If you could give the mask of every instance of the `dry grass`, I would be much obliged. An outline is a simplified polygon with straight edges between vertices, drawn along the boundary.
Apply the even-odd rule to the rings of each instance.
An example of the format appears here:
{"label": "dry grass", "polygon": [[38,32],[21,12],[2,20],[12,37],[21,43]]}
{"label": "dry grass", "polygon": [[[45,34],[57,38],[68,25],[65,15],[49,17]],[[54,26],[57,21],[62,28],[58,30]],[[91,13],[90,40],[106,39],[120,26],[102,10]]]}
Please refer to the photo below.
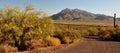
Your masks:
{"label": "dry grass", "polygon": [[61,41],[57,38],[48,36],[47,35],[46,40],[48,44],[48,45],[53,46],[57,46],[61,44]]}
{"label": "dry grass", "polygon": [[[70,24],[83,25],[90,25],[103,26],[113,26],[113,21],[96,21],[98,20],[94,21],[96,20],[92,21],[94,20],[82,21],[83,20],[77,21],[69,21],[61,20],[57,20],[56,23],[63,24]],[[117,25],[120,26],[120,23],[119,25],[120,22],[118,22],[117,21]]]}

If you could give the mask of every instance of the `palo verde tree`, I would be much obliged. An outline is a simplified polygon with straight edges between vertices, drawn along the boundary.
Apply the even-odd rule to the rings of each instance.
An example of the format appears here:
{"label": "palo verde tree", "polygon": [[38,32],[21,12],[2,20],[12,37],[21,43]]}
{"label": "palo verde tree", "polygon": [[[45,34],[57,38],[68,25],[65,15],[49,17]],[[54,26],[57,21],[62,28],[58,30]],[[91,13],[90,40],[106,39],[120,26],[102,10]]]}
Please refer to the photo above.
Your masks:
{"label": "palo verde tree", "polygon": [[0,44],[6,44],[14,47],[18,47],[18,50],[27,50],[35,40],[44,39],[44,37],[50,35],[50,36],[53,35],[54,31],[54,21],[42,11],[38,10],[40,11],[35,10],[35,8],[29,4],[25,4],[25,8],[22,10],[18,7],[12,7],[8,5],[7,5],[3,8],[0,9]]}

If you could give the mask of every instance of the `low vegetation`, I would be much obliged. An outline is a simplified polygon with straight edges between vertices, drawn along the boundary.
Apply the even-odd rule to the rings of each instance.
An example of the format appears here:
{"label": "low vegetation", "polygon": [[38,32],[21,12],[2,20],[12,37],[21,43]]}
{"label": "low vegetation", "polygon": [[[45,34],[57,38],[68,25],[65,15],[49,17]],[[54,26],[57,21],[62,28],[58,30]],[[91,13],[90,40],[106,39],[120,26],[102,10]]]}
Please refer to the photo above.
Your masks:
{"label": "low vegetation", "polygon": [[59,24],[54,24],[54,21],[42,11],[38,11],[33,8],[30,4],[26,4],[24,9],[22,10],[21,11],[19,7],[4,6],[6,7],[0,9],[0,53],[15,52],[23,51],[28,50],[30,50],[39,47],[55,46],[59,46],[61,44],[68,44],[72,43],[81,38],[81,35],[84,35],[97,36],[102,40],[120,40],[120,29],[118,26],[117,28],[101,27],[97,25],[94,26],[88,25],[85,26],[81,25],[63,24],[65,25]]}
{"label": "low vegetation", "polygon": [[54,33],[54,24],[53,24],[54,22],[50,17],[46,16],[46,14],[41,11],[39,12],[35,10],[34,9],[31,5],[27,4],[26,3],[25,8],[24,10],[20,10],[18,7],[14,7],[6,6],[2,9],[0,9],[1,16],[0,17],[0,44],[5,44],[9,46],[15,47],[19,48],[17,49],[21,51],[23,50],[27,50],[33,48],[32,46],[32,42],[34,42],[40,39],[44,39],[44,37],[48,36],[52,36]]}
{"label": "low vegetation", "polygon": [[89,35],[98,36],[101,38],[99,39],[106,40],[118,40],[119,42],[120,38],[120,28],[116,28],[108,27],[107,28],[103,27],[101,28],[95,28],[97,29],[94,28],[88,29]]}
{"label": "low vegetation", "polygon": [[93,36],[97,36],[99,31],[98,29],[94,27],[95,28],[88,28],[89,35]]}
{"label": "low vegetation", "polygon": [[61,41],[61,43],[67,43],[68,44],[74,42],[75,39],[79,39],[81,37],[81,33],[77,30],[73,29],[65,29],[64,27],[64,30],[62,30],[58,28],[58,30],[56,30],[54,37],[56,37],[60,39]]}
{"label": "low vegetation", "polygon": [[[75,30],[65,30],[67,29],[63,30],[61,29],[59,27],[55,27],[54,22],[51,18],[44,13],[45,12],[35,10],[30,4],[26,4],[24,9],[22,10],[21,11],[19,7],[4,6],[6,7],[0,9],[0,52],[2,53],[11,52],[22,51],[34,49],[34,48],[39,47],[54,46],[58,46],[62,43],[65,44],[75,42],[73,41],[80,38],[80,34],[79,31]],[[60,29],[56,29],[55,31],[55,28],[58,28]]]}
{"label": "low vegetation", "polygon": [[100,38],[108,40],[120,40],[120,31],[119,33],[120,29],[120,28],[115,28],[111,29],[106,29],[102,30],[102,28],[99,33]]}
{"label": "low vegetation", "polygon": [[53,37],[47,36],[45,40],[48,46],[57,46],[61,44],[61,43],[60,39]]}
{"label": "low vegetation", "polygon": [[[84,35],[89,35],[89,36],[98,36],[100,40],[116,40],[116,41],[120,41],[120,29],[119,26],[117,28],[114,28],[113,26],[109,26],[109,25],[108,26],[103,26],[103,25],[87,25],[85,24],[85,25],[78,25],[78,24],[64,24],[64,23],[62,24],[62,23],[59,23],[57,24],[59,26],[59,28],[63,30],[62,32],[60,32],[61,30],[58,30],[59,32],[58,34],[61,33],[61,34],[64,34],[64,33],[62,33],[63,31],[68,31],[63,29],[68,29],[69,28],[69,29],[74,29],[76,31],[77,30],[77,32],[80,32],[80,34],[82,34],[84,36]],[[70,40],[70,38],[67,37],[67,38],[65,37],[65,39],[68,39],[68,40],[66,40],[66,42],[70,42],[68,40],[72,41],[72,40]],[[63,35],[62,38],[63,38]],[[68,26],[70,26],[68,27]],[[70,31],[70,30],[69,31]],[[73,31],[73,30],[72,30]],[[67,33],[68,33],[68,32]],[[77,33],[76,33],[77,34]],[[63,42],[64,42],[64,41]]]}

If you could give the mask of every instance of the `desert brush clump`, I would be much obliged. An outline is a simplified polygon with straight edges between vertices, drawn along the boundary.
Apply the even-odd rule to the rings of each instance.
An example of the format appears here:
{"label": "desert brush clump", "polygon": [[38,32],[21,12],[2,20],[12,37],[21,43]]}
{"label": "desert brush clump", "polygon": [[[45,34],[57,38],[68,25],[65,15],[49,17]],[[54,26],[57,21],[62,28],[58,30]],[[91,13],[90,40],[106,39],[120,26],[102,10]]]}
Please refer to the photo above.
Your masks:
{"label": "desert brush clump", "polygon": [[68,31],[69,35],[68,35],[72,41],[75,39],[79,39],[81,37],[81,33],[77,30],[72,30]]}
{"label": "desert brush clump", "polygon": [[120,40],[120,28],[101,28],[98,34],[99,35],[101,39],[106,40]]}
{"label": "desert brush clump", "polygon": [[47,44],[47,46],[59,46],[61,43],[60,39],[54,37],[46,36],[45,41]]}
{"label": "desert brush clump", "polygon": [[54,37],[59,38],[60,39],[62,44],[68,44],[74,42],[75,39],[79,39],[81,36],[81,32],[80,34],[79,30],[72,29],[70,30],[66,29],[62,30],[59,28],[58,27],[55,31],[55,33]]}
{"label": "desert brush clump", "polygon": [[113,36],[111,37],[115,40],[116,40],[120,41],[120,28],[114,28],[114,30],[111,35]]}
{"label": "desert brush clump", "polygon": [[88,35],[93,36],[99,35],[98,34],[99,30],[96,28],[88,28]]}
{"label": "desert brush clump", "polygon": [[[25,8],[22,10],[21,11],[19,7],[12,7],[8,5],[3,8],[0,9],[0,44],[5,44],[13,47],[17,47],[19,51],[31,49],[32,44],[33,42],[36,43],[34,42],[38,43],[35,41],[42,39],[48,35],[52,36],[54,33],[55,28],[54,27],[54,21],[42,11],[35,10],[35,8],[29,4],[25,4]],[[42,41],[41,42],[42,44]]]}

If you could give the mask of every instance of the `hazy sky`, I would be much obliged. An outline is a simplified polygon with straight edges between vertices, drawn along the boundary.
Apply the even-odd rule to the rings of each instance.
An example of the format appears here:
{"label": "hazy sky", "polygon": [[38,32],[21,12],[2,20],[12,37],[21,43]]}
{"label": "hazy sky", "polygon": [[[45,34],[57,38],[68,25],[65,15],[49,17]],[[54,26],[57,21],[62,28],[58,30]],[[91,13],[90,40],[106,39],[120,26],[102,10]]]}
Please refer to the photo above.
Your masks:
{"label": "hazy sky", "polygon": [[113,13],[117,13],[117,17],[118,15],[120,18],[120,12],[119,14],[120,10],[120,0],[0,0],[0,9],[2,7],[6,4],[10,4],[12,6],[20,6],[22,8],[23,7],[25,2],[31,3],[34,7],[35,5],[35,8],[41,9],[45,11],[46,13],[50,15],[55,14],[66,8],[71,8],[72,9],[76,8],[88,11],[94,13],[98,13],[102,14],[109,15],[113,16]]}

